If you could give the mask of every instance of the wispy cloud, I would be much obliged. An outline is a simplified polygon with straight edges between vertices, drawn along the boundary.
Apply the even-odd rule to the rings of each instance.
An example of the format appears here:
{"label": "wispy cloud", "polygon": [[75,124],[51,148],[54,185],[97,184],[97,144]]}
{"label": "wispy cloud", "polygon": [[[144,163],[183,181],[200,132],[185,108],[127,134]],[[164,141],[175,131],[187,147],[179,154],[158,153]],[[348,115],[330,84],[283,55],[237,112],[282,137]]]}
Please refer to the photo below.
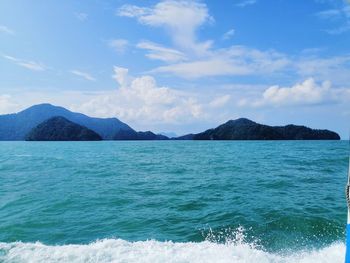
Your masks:
{"label": "wispy cloud", "polygon": [[293,67],[298,74],[303,77],[313,76],[319,79],[328,79],[335,83],[339,85],[343,85],[349,83],[350,57],[349,53],[342,56],[325,57],[313,56],[304,56],[298,59],[293,62]]}
{"label": "wispy cloud", "polygon": [[350,22],[347,23],[341,26],[336,28],[330,29],[325,30],[325,32],[326,32],[331,35],[339,35],[346,32],[350,31]]}
{"label": "wispy cloud", "polygon": [[20,66],[28,69],[34,71],[45,71],[47,68],[43,63],[39,62],[32,61],[16,58],[12,56],[7,55],[3,55],[3,59],[4,58]]}
{"label": "wispy cloud", "polygon": [[183,78],[192,79],[196,79],[206,77],[218,76],[233,75],[248,75],[251,70],[246,67],[242,67],[238,65],[233,64],[230,60],[223,57],[216,58],[211,58],[175,64],[164,66],[159,67],[151,71],[157,73],[170,73],[179,77]]}
{"label": "wispy cloud", "polygon": [[244,1],[240,1],[237,5],[236,3],[236,6],[241,7],[245,7],[251,5],[253,5],[257,3],[257,0],[242,0]]}
{"label": "wispy cloud", "polygon": [[143,41],[137,44],[138,48],[147,50],[148,52],[145,56],[151,59],[158,60],[159,60],[167,62],[177,62],[181,61],[186,60],[186,57],[184,53],[177,50],[161,46],[161,45],[148,41]]}
{"label": "wispy cloud", "polygon": [[211,107],[215,108],[219,108],[224,106],[228,103],[231,98],[231,96],[227,94],[225,95],[224,95],[217,97],[210,102],[209,105]]}
{"label": "wispy cloud", "polygon": [[[169,33],[174,47],[166,46],[149,41],[141,41],[136,47],[147,50],[146,57],[159,60],[166,63],[150,70],[151,73],[162,73],[188,79],[196,79],[208,77],[229,76],[264,76],[288,78],[292,76],[306,78],[313,75],[316,79],[328,79],[337,85],[347,83],[349,79],[348,74],[349,66],[348,56],[325,58],[314,52],[301,51],[299,55],[291,55],[273,50],[263,50],[246,46],[233,46],[226,48],[215,48],[212,40],[198,41],[198,29],[213,20],[205,3],[192,1],[162,1],[152,7],[143,7],[132,5],[124,5],[117,10],[117,15],[136,18],[139,23],[148,26],[164,28]],[[339,16],[348,18],[350,14],[350,6],[345,6],[340,9],[325,10],[317,14],[321,19],[328,19]],[[235,33],[234,29],[230,29],[222,36],[223,40],[231,38]],[[340,33],[348,30],[347,24],[343,27],[335,28],[332,33]],[[252,5],[258,1],[241,1],[236,4],[243,6]],[[177,18],[179,13],[183,14],[181,19]]]}
{"label": "wispy cloud", "polygon": [[207,49],[211,46],[211,42],[207,42],[201,43],[197,41],[196,32],[199,27],[206,23],[212,22],[214,19],[210,16],[206,4],[195,1],[188,1],[184,0],[180,1],[162,1],[150,8],[148,7],[141,7],[133,5],[124,5],[117,10],[117,15],[127,17],[136,18],[139,23],[150,26],[164,28],[169,34],[175,45],[184,49],[190,50],[195,53],[205,53]]}
{"label": "wispy cloud", "polygon": [[0,33],[5,33],[10,35],[14,35],[15,33],[13,30],[8,27],[4,25],[0,25]]}
{"label": "wispy cloud", "polygon": [[0,94],[0,114],[6,114],[11,113],[18,109],[18,104],[12,101],[12,97],[10,95],[4,94]]}
{"label": "wispy cloud", "polygon": [[140,6],[126,4],[119,8],[116,13],[119,16],[129,17],[131,18],[136,17],[136,18],[151,14],[152,13],[152,9],[151,8],[143,7],[138,7]]}
{"label": "wispy cloud", "polygon": [[74,13],[75,17],[79,20],[83,22],[87,20],[88,18],[88,14],[86,13],[80,12],[76,12],[78,13]]}
{"label": "wispy cloud", "polygon": [[337,35],[350,31],[350,6],[349,4],[345,4],[340,8],[334,9],[330,9],[326,10],[316,13],[316,17],[317,16],[321,19],[326,19],[334,23],[335,23],[339,24],[333,28],[329,29],[325,29],[324,31],[332,35]]}
{"label": "wispy cloud", "polygon": [[235,33],[235,29],[231,29],[229,30],[225,33],[224,34],[222,37],[223,40],[227,40],[232,38],[233,37]]}
{"label": "wispy cloud", "polygon": [[129,43],[128,40],[124,39],[113,39],[108,42],[108,44],[109,46],[118,53],[121,54],[123,54],[126,50]]}
{"label": "wispy cloud", "polygon": [[337,17],[339,17],[342,13],[340,9],[327,9],[329,10],[325,10],[317,13],[316,14],[319,18],[326,19],[331,19]]}
{"label": "wispy cloud", "polygon": [[271,50],[269,51],[262,51],[242,46],[231,46],[230,48],[211,51],[208,56],[203,59],[196,60],[158,67],[152,71],[157,72],[171,73],[180,77],[193,79],[205,77],[235,75],[251,75],[266,74],[281,70],[287,67],[291,63],[286,55]]}
{"label": "wispy cloud", "polygon": [[[117,10],[117,15],[136,18],[139,23],[149,26],[165,28],[173,41],[175,48],[166,47],[162,45],[147,41],[140,42],[136,47],[148,50],[147,57],[151,59],[156,59],[166,62],[168,65],[158,67],[150,71],[154,73],[169,73],[184,78],[192,79],[206,77],[217,76],[258,74],[262,73],[271,72],[284,68],[288,63],[286,56],[279,54],[274,51],[262,51],[241,46],[233,46],[229,48],[217,49],[213,49],[213,42],[209,40],[198,42],[197,30],[206,23],[209,23],[214,20],[210,15],[206,4],[194,1],[162,1],[152,7],[142,7],[131,5],[124,5]],[[234,29],[231,29],[223,35],[223,39],[230,39],[234,34]],[[181,19],[178,17],[181,12]]]}
{"label": "wispy cloud", "polygon": [[96,79],[88,73],[77,70],[71,70],[70,72],[75,75],[83,78],[89,81],[96,81]]}

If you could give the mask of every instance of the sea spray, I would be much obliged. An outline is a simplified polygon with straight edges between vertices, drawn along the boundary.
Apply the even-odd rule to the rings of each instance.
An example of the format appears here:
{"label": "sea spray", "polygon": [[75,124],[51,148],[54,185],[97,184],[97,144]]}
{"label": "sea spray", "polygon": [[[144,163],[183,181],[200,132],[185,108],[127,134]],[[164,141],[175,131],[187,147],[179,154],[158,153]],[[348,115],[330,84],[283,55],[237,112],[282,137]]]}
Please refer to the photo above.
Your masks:
{"label": "sea spray", "polygon": [[202,232],[202,237],[203,235],[205,241],[209,241],[210,242],[219,244],[236,245],[248,245],[253,249],[263,249],[262,245],[259,245],[260,241],[258,238],[251,236],[249,237],[246,230],[243,226],[240,226],[235,229],[234,229],[230,227],[226,228],[227,227],[219,228],[218,230],[214,230],[210,226],[209,229],[203,229]]}
{"label": "sea spray", "polygon": [[107,239],[84,245],[74,245],[48,246],[41,243],[23,243],[19,242],[11,243],[0,243],[0,262],[9,263],[44,263],[48,262],[53,263],[59,262],[82,263],[91,263],[95,262],[104,263],[165,263],[231,263],[245,263],[249,262],[270,263],[339,263],[343,262],[344,258],[345,247],[343,243],[335,243],[327,247],[318,250],[300,251],[296,251],[287,255],[276,254],[267,252],[254,248],[249,244],[218,244],[207,241],[196,243],[188,242],[184,243],[149,241],[130,242],[119,239]]}

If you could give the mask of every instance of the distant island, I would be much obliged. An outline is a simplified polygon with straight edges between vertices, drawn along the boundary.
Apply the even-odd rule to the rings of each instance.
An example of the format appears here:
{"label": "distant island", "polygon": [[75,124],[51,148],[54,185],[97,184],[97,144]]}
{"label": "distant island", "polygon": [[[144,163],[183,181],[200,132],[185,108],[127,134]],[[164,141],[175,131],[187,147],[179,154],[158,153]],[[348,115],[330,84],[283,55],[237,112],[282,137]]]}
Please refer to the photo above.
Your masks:
{"label": "distant island", "polygon": [[29,132],[24,140],[31,141],[97,141],[102,140],[101,136],[95,132],[85,127],[78,124],[72,122],[63,117],[59,116],[57,117],[53,117],[46,121],[40,124]]}
{"label": "distant island", "polygon": [[119,130],[115,135],[113,138],[115,140],[169,140],[169,138],[167,136],[159,134],[156,134],[150,131],[142,132],[131,131],[125,130]]}
{"label": "distant island", "polygon": [[201,133],[182,136],[183,139],[202,140],[340,140],[340,136],[333,131],[312,129],[304,126],[293,125],[279,126],[271,126],[260,124],[245,118],[241,118],[236,120],[231,120],[213,129],[207,130]]}
{"label": "distant island", "polygon": [[130,126],[116,118],[95,118],[79,113],[72,112],[62,107],[55,106],[50,104],[38,104],[15,114],[0,115],[0,140],[5,141],[18,140],[41,141],[64,141],[127,140],[340,140],[340,136],[334,131],[313,129],[303,126],[294,125],[278,126],[271,126],[260,124],[245,118],[241,118],[236,120],[231,120],[215,128],[199,133],[170,138],[164,135],[154,133],[150,131],[143,132],[134,130]]}

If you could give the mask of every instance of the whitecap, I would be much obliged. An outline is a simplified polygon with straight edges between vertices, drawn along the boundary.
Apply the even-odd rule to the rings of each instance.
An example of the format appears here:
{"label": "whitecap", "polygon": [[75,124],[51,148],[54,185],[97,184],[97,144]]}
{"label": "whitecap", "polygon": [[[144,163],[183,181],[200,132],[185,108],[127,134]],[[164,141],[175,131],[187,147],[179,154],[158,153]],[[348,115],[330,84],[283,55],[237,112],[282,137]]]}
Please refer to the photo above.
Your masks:
{"label": "whitecap", "polygon": [[335,243],[327,247],[318,250],[300,251],[296,251],[285,255],[274,253],[270,253],[260,249],[255,248],[249,244],[239,243],[218,244],[207,241],[197,243],[191,242],[182,243],[178,242],[161,242],[152,240],[146,241],[130,242],[119,239],[103,239],[90,244],[82,245],[67,245],[53,246],[45,245],[39,242],[33,243],[24,243],[20,242],[6,243],[0,243],[0,262],[8,263],[11,262],[19,263],[24,262],[38,263],[45,262],[55,262],[90,263],[94,262],[105,263],[109,262],[118,263],[163,263],[167,262],[172,263],[226,263],[230,262],[245,263],[251,262],[268,263],[339,263],[344,261],[345,245],[342,243]]}

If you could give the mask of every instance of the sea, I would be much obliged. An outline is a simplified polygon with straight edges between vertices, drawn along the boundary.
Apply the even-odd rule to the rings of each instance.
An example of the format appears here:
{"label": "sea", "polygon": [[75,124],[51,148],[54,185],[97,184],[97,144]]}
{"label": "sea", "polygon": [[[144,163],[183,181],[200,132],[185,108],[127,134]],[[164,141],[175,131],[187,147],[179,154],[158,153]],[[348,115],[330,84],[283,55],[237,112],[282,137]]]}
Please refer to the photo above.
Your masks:
{"label": "sea", "polygon": [[102,262],[181,263],[250,262],[267,263],[298,262],[303,263],[344,262],[347,208],[345,198],[345,185],[347,180],[349,141],[103,141],[99,142],[0,142],[0,262]]}

